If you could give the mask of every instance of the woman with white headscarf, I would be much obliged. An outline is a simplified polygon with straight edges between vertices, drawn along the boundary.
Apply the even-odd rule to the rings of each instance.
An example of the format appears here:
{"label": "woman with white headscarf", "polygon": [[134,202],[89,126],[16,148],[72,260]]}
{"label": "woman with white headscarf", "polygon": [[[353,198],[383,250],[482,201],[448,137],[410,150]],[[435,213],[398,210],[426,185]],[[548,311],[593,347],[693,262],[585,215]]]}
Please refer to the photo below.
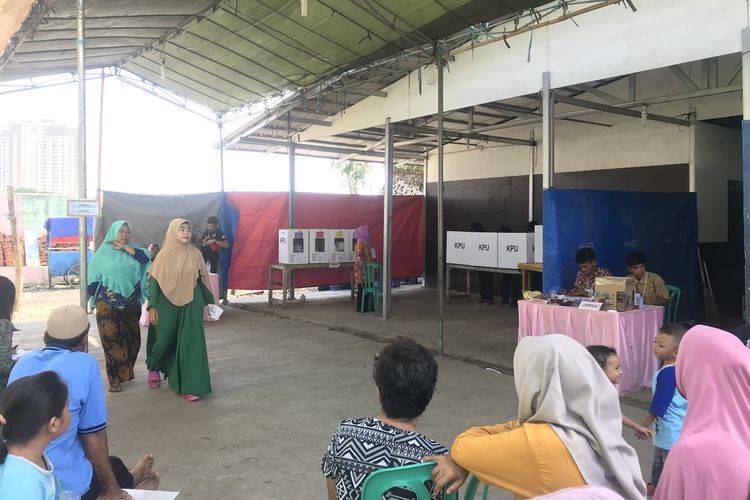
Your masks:
{"label": "woman with white headscarf", "polygon": [[622,439],[622,419],[617,392],[585,348],[571,338],[561,335],[548,335],[541,337],[527,337],[520,341],[514,357],[515,384],[519,399],[518,420],[494,426],[471,428],[456,438],[449,456],[424,458],[438,463],[433,472],[436,489],[448,485],[448,492],[457,491],[471,472],[483,482],[511,491],[519,498],[529,498],[567,488],[589,485],[608,488],[628,499],[645,499],[646,491],[635,450]]}

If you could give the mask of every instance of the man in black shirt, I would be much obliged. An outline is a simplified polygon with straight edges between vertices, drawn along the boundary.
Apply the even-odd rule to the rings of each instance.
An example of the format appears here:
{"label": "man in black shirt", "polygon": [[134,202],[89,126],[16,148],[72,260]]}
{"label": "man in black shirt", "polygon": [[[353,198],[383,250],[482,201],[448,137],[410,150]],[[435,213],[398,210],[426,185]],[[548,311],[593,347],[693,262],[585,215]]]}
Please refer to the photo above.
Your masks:
{"label": "man in black shirt", "polygon": [[226,237],[218,226],[218,220],[216,216],[212,216],[207,219],[207,228],[203,233],[201,252],[206,262],[210,264],[209,272],[214,273],[218,273],[219,254],[219,250],[229,248],[229,243]]}
{"label": "man in black shirt", "polygon": [[[219,273],[219,250],[229,248],[229,242],[224,234],[220,229],[218,225],[218,217],[212,216],[207,219],[207,228],[203,233],[201,251],[203,258],[209,266],[209,272],[214,273]],[[221,290],[222,300],[225,300],[226,296],[225,288],[222,285]]]}

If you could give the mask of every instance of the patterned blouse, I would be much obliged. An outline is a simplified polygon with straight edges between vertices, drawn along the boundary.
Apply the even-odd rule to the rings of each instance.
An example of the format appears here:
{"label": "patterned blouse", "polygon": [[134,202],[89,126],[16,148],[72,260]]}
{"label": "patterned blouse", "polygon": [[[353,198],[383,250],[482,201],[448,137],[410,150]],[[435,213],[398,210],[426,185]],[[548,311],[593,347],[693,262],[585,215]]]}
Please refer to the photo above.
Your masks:
{"label": "patterned blouse", "polygon": [[[367,418],[349,419],[342,421],[333,436],[322,460],[321,468],[324,475],[335,482],[337,500],[360,500],[361,489],[368,475],[378,469],[403,466],[420,463],[423,456],[448,454],[448,450],[443,445],[420,434],[393,427],[372,417]],[[412,492],[399,488],[394,488],[382,497],[391,500],[404,500],[417,498]]]}
{"label": "patterned blouse", "polygon": [[355,282],[357,284],[363,284],[363,271],[364,263],[373,261],[372,254],[370,246],[359,240],[355,243],[354,252],[355,255],[354,260],[354,265],[353,269]]}

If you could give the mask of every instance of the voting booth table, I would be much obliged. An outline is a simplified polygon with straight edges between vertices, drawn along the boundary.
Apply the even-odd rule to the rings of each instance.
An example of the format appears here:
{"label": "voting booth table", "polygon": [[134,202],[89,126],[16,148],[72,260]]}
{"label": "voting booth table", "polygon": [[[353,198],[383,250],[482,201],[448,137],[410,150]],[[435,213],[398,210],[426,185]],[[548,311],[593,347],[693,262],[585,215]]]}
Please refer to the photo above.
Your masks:
{"label": "voting booth table", "polygon": [[653,353],[653,342],[656,334],[663,323],[664,311],[663,306],[644,306],[644,308],[621,312],[613,310],[590,310],[572,305],[566,306],[549,303],[543,300],[523,300],[518,302],[518,340],[528,336],[539,336],[556,333],[571,337],[585,346],[592,345],[604,345],[614,348],[620,357],[623,372],[618,389],[620,395],[650,387],[653,374],[658,370],[658,362]]}

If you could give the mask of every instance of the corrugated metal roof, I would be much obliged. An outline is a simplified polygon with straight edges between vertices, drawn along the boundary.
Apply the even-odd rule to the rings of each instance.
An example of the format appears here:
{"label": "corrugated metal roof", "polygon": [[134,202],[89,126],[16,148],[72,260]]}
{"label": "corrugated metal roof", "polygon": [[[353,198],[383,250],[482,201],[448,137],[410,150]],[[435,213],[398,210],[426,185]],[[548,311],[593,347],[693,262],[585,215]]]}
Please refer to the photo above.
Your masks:
{"label": "corrugated metal roof", "polygon": [[[438,40],[463,30],[481,29],[481,24],[512,13],[544,4],[550,0],[426,0],[406,2],[399,0],[307,0],[307,16],[301,15],[302,0],[100,0],[88,3],[86,11],[87,68],[118,66],[218,112],[223,112],[251,103],[313,86],[336,77],[336,84],[353,96],[370,93],[397,79],[429,58],[423,51],[413,57],[415,49],[429,47]],[[75,72],[76,0],[38,0],[36,6],[51,6],[53,10],[25,25],[0,58],[0,81],[47,74]],[[364,77],[359,72],[353,84],[347,81],[347,71],[369,65],[393,57],[393,64],[380,64]],[[337,94],[326,99],[346,105],[353,100]]]}

